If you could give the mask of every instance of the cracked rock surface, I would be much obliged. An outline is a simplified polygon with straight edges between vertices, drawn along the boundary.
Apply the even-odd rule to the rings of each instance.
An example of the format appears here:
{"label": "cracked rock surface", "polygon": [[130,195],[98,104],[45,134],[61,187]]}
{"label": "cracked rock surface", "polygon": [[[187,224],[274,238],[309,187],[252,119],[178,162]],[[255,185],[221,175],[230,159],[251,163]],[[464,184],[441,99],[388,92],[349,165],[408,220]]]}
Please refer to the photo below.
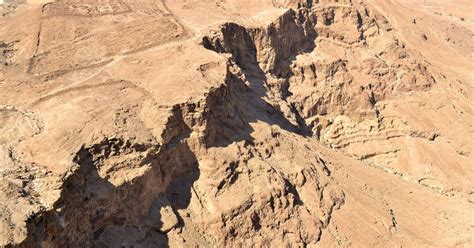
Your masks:
{"label": "cracked rock surface", "polygon": [[468,0],[453,0],[426,4],[421,1],[343,0],[234,0],[160,0],[57,0],[5,1],[0,6],[0,217],[0,247],[399,247],[467,247],[474,243],[473,95],[472,68],[474,10]]}

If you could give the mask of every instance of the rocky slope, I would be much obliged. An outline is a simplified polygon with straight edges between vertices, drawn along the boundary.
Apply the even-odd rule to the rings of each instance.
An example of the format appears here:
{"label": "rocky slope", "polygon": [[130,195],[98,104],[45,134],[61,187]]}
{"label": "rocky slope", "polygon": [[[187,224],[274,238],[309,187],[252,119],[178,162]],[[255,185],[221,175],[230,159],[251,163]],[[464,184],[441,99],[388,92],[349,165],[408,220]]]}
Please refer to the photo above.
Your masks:
{"label": "rocky slope", "polygon": [[474,242],[474,192],[472,160],[473,143],[472,62],[472,19],[467,15],[457,19],[445,19],[434,7],[470,6],[461,0],[431,7],[406,1],[269,1],[146,1],[111,0],[105,1],[66,0],[54,2],[36,1],[14,4],[0,21],[0,188],[0,247],[201,247],[468,246]]}

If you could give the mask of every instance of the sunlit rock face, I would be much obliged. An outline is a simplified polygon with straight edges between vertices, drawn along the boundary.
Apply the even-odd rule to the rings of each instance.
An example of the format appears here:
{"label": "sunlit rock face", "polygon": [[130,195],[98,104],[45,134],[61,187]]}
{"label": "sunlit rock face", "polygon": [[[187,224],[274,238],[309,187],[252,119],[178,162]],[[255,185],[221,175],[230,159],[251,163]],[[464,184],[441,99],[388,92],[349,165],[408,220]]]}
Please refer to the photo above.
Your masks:
{"label": "sunlit rock face", "polygon": [[473,144],[472,25],[473,15],[468,2],[460,0],[427,3],[404,0],[390,1],[212,0],[204,1],[190,0],[162,1],[110,0],[4,1],[0,6],[0,246],[13,247],[266,247],[467,246],[474,242],[474,191],[472,161]]}

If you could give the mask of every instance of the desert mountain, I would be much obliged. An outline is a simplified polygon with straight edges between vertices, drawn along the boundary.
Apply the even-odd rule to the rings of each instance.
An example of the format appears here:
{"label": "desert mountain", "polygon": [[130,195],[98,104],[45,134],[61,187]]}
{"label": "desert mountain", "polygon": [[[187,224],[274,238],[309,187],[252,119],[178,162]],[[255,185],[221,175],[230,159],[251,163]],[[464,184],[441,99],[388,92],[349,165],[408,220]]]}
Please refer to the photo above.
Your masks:
{"label": "desert mountain", "polygon": [[30,0],[24,1],[2,0],[0,13],[0,247],[428,247],[469,247],[474,244],[474,136],[473,67],[474,6],[470,0],[174,0]]}

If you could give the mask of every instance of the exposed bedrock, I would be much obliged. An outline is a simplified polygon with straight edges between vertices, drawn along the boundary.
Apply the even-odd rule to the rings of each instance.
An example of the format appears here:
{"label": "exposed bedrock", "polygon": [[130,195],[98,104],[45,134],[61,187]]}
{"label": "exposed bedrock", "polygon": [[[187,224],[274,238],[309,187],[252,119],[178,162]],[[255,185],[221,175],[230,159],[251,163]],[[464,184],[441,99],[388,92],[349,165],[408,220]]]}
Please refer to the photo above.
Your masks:
{"label": "exposed bedrock", "polygon": [[400,91],[427,90],[435,81],[422,58],[412,54],[390,31],[390,26],[383,17],[371,14],[367,8],[362,5],[351,5],[325,6],[315,5],[311,8],[290,9],[274,22],[265,27],[247,28],[234,23],[222,24],[219,31],[211,31],[210,35],[203,38],[203,46],[216,52],[232,54],[230,59],[241,68],[253,90],[280,108],[291,110],[294,120],[302,120],[313,129],[314,133],[319,136],[320,129],[327,126],[327,119],[339,115],[345,115],[359,120],[366,116],[376,117],[379,113],[376,106],[377,101],[385,99]]}
{"label": "exposed bedrock", "polygon": [[[38,209],[28,218],[26,238],[18,247],[107,247],[126,246],[161,247],[172,246],[247,247],[251,245],[277,247],[291,244],[303,247],[319,242],[324,231],[330,224],[333,213],[345,204],[345,194],[333,179],[329,168],[310,137],[315,137],[330,148],[345,150],[353,144],[403,137],[418,136],[428,140],[437,138],[436,134],[415,132],[401,120],[385,116],[378,103],[404,92],[429,90],[437,81],[422,56],[409,50],[394,34],[387,20],[364,5],[342,0],[335,5],[320,5],[318,1],[302,1],[265,27],[247,27],[234,23],[225,23],[202,38],[202,46],[225,57],[226,68],[224,81],[203,95],[172,107],[160,137],[149,136],[148,141],[117,137],[110,137],[84,146],[75,153],[70,172],[65,176],[60,198],[48,209]],[[395,157],[400,148],[394,146],[375,153],[349,154],[361,160],[368,160],[381,154]],[[199,70],[205,76],[209,68],[204,64]]]}
{"label": "exposed bedrock", "polygon": [[[288,121],[299,135],[315,137],[331,148],[341,149],[345,154],[367,162],[372,166],[398,174],[403,174],[397,166],[389,165],[397,159],[398,153],[407,146],[402,142],[390,142],[395,138],[420,138],[416,133],[434,133],[434,130],[418,130],[409,126],[405,120],[384,112],[385,102],[412,92],[422,92],[430,90],[443,75],[432,73],[428,62],[417,52],[409,49],[397,36],[387,18],[360,2],[345,1],[340,3],[326,4],[315,3],[299,4],[297,8],[290,9],[272,23],[262,27],[246,27],[236,23],[224,23],[218,29],[209,31],[202,41],[203,46],[224,56],[242,72],[244,82],[255,94],[268,103]],[[373,146],[359,147],[365,143],[375,144],[379,141],[383,141],[385,146],[378,146],[375,152]],[[413,175],[409,180],[418,180],[419,175]],[[379,155],[387,160],[383,162],[378,159]]]}
{"label": "exposed bedrock", "polygon": [[[263,244],[308,244],[318,242],[323,230],[329,224],[332,213],[344,203],[344,193],[332,185],[330,173],[324,162],[310,145],[299,142],[299,127],[286,119],[282,112],[276,109],[248,85],[245,76],[240,67],[229,61],[225,81],[218,87],[212,89],[200,100],[174,106],[160,139],[162,143],[153,142],[144,143],[118,138],[108,138],[98,143],[83,147],[76,153],[70,174],[66,176],[61,195],[51,209],[32,216],[27,222],[28,236],[18,247],[41,246],[45,247],[138,245],[147,246],[168,246],[170,237],[182,245],[209,245],[213,246]],[[253,132],[257,128],[265,134],[254,137]],[[274,240],[269,239],[275,232],[283,235]],[[246,192],[235,197],[236,192]]]}

